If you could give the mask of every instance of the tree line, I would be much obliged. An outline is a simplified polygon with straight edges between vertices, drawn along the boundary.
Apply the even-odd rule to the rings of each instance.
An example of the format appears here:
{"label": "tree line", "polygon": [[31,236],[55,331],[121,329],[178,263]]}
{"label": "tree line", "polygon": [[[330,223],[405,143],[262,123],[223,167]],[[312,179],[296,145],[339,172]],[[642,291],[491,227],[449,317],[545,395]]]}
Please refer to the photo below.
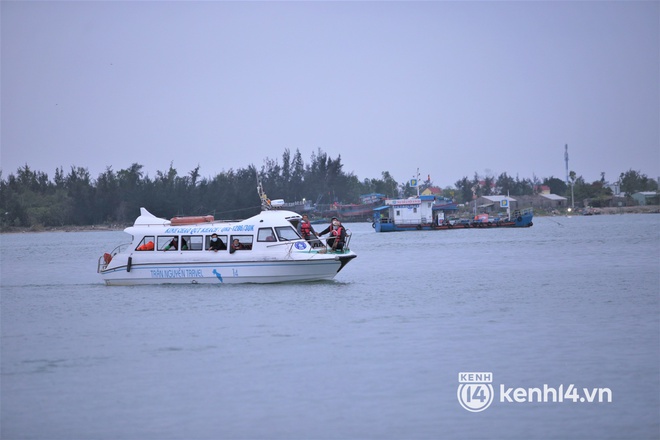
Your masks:
{"label": "tree line", "polygon": [[[56,169],[52,179],[44,172],[31,169],[27,164],[5,178],[0,170],[0,229],[5,230],[15,227],[116,224],[130,224],[137,217],[140,207],[145,207],[156,216],[167,218],[177,215],[201,215],[212,214],[218,219],[245,218],[260,212],[260,200],[256,190],[257,182],[261,181],[267,194],[288,201],[300,201],[305,199],[315,205],[339,203],[359,203],[361,194],[379,193],[389,197],[408,197],[417,192],[408,182],[398,183],[387,170],[382,172],[380,178],[368,178],[361,180],[352,173],[344,172],[340,154],[334,159],[320,149],[312,154],[307,164],[297,149],[293,154],[287,148],[280,159],[266,158],[259,170],[253,163],[245,168],[225,170],[213,177],[200,177],[199,166],[182,176],[171,164],[167,171],[157,171],[154,177],[145,174],[141,164],[135,163],[127,168],[116,171],[109,167],[94,179],[86,168],[73,166],[66,172],[61,167]],[[493,194],[530,195],[538,191],[541,184],[549,186],[553,194],[570,195],[570,189],[563,180],[552,177],[542,179],[514,178],[503,173],[496,178],[491,176],[480,177],[476,172],[473,178],[464,177],[456,182],[454,187],[443,188],[443,195],[459,203],[469,202],[476,196]],[[606,198],[611,195],[611,190],[605,186],[605,179],[590,183],[572,173],[571,179],[576,200]],[[636,171],[630,170],[620,175],[621,190],[631,194],[636,191],[657,190],[657,182]],[[430,178],[420,183],[421,191],[434,185]]]}
{"label": "tree line", "polygon": [[[469,201],[473,197],[503,194],[508,194],[512,196],[531,195],[539,193],[542,186],[548,186],[552,194],[564,196],[570,200],[572,198],[581,205],[585,200],[593,207],[606,207],[613,196],[611,185],[605,180],[605,173],[601,173],[600,179],[590,183],[573,171],[569,174],[569,182],[552,176],[541,179],[535,176],[530,179],[526,178],[512,177],[505,172],[496,177],[488,176],[481,178],[476,173],[472,179],[465,177],[455,183],[458,199],[462,201]],[[631,169],[620,174],[617,183],[620,192],[624,193],[629,203],[632,203],[631,195],[640,191],[658,191],[658,182],[637,171]],[[449,196],[454,193],[450,189]]]}

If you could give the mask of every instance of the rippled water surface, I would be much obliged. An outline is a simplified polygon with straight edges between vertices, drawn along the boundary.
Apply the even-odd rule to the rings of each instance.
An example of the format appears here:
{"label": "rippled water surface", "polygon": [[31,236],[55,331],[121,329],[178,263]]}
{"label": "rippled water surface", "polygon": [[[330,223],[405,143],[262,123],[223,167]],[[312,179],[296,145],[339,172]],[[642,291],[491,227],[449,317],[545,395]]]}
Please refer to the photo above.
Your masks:
{"label": "rippled water surface", "polygon": [[[658,438],[660,405],[660,215],[617,215],[613,216],[537,218],[530,229],[431,231],[376,234],[368,223],[349,224],[357,257],[331,282],[269,285],[106,287],[96,273],[96,258],[127,240],[123,232],[22,233],[0,235],[1,330],[0,435],[5,439],[249,439],[628,438]],[[503,395],[510,388],[567,387],[570,383],[579,388],[611,390],[611,402],[509,402]],[[458,403],[459,372],[492,372],[493,404],[479,413],[468,412]]]}

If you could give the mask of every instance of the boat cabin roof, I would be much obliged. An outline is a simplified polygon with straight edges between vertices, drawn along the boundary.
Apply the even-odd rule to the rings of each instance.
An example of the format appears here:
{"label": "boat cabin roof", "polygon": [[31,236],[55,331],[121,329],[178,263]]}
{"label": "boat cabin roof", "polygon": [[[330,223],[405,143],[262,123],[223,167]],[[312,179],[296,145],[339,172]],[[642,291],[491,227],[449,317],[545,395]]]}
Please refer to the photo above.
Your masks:
{"label": "boat cabin roof", "polygon": [[133,226],[127,228],[123,231],[132,235],[175,234],[203,234],[240,232],[243,233],[255,233],[260,228],[266,227],[287,226],[295,226],[290,222],[300,220],[302,216],[292,211],[280,210],[275,210],[263,211],[259,214],[244,220],[203,222],[191,224],[179,225],[175,225],[169,220],[157,217],[152,214],[144,208],[141,208],[141,214],[135,221]]}

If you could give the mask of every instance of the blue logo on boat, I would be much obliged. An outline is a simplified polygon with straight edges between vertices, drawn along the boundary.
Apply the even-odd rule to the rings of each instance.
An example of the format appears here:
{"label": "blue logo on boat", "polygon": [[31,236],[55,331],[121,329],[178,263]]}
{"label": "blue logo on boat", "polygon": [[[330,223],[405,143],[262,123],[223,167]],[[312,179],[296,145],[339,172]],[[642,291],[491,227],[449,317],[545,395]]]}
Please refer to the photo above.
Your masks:
{"label": "blue logo on boat", "polygon": [[306,248],[306,244],[303,242],[296,242],[295,245],[296,248],[300,250],[304,250]]}
{"label": "blue logo on boat", "polygon": [[218,278],[221,283],[223,282],[223,279],[221,274],[215,269],[212,270],[214,271],[212,271],[214,275]]}

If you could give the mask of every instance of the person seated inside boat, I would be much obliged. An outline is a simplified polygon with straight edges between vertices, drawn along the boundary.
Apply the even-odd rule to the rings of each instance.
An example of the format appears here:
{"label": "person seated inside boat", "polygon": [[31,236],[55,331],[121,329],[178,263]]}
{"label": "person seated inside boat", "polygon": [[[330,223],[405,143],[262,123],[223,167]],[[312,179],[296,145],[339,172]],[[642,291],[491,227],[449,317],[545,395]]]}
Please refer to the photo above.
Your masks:
{"label": "person seated inside boat", "polygon": [[219,250],[226,250],[226,246],[224,242],[220,239],[216,233],[213,233],[211,236],[208,248],[208,250],[212,250],[216,252]]}
{"label": "person seated inside boat", "polygon": [[[170,242],[169,244],[164,247],[165,252],[166,251],[171,249],[175,250],[178,250],[179,245],[178,241],[178,237],[174,237]],[[187,250],[188,249],[187,244],[185,239],[182,239],[181,245],[181,249],[183,250]]]}
{"label": "person seated inside boat", "polygon": [[346,237],[346,230],[338,219],[333,220],[333,225],[334,229],[330,233],[331,236],[327,239],[327,244],[334,250],[343,250]]}
{"label": "person seated inside boat", "polygon": [[274,233],[272,228],[260,228],[258,232],[258,234],[257,241],[262,242],[275,242],[276,240]]}
{"label": "person seated inside boat", "polygon": [[245,248],[241,242],[237,238],[232,241],[232,242],[230,250],[230,253],[232,253],[237,250],[244,250]]}

